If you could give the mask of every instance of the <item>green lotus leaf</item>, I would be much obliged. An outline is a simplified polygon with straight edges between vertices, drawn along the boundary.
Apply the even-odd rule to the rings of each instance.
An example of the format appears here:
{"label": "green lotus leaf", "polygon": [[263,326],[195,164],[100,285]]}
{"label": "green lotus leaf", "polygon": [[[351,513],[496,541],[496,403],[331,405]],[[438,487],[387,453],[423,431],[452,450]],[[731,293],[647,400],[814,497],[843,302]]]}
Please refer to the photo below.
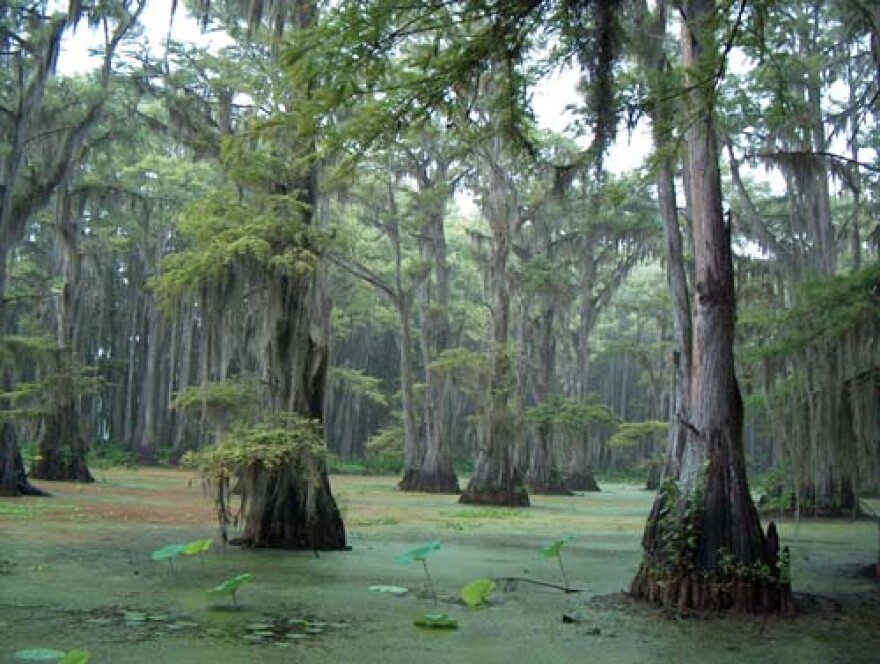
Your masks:
{"label": "green lotus leaf", "polygon": [[244,573],[226,580],[217,586],[208,590],[208,594],[219,594],[217,595],[233,594],[243,585],[251,581],[254,577],[249,573]]}
{"label": "green lotus leaf", "polygon": [[36,648],[32,649],[21,650],[14,653],[14,657],[19,660],[38,661],[47,661],[58,660],[65,656],[66,652],[58,650],[45,648]]}
{"label": "green lotus leaf", "polygon": [[410,563],[416,561],[423,561],[433,552],[441,548],[441,544],[439,540],[434,540],[420,546],[403,552],[396,557],[396,562],[402,564]]}
{"label": "green lotus leaf", "polygon": [[191,541],[185,544],[182,550],[183,555],[190,556],[198,555],[211,549],[214,541],[210,538]]}
{"label": "green lotus leaf", "polygon": [[475,607],[484,606],[488,598],[494,591],[496,587],[495,581],[489,578],[479,578],[469,583],[462,588],[460,595],[463,602],[469,607]]}
{"label": "green lotus leaf", "polygon": [[453,630],[458,628],[458,622],[444,613],[435,613],[433,614],[424,614],[414,620],[414,625],[418,627],[430,629],[449,629]]}
{"label": "green lotus leaf", "polygon": [[156,550],[151,553],[151,560],[158,561],[176,558],[183,552],[185,545],[183,544],[171,544]]}
{"label": "green lotus leaf", "polygon": [[66,653],[64,657],[60,660],[59,664],[87,664],[90,660],[90,655],[87,651],[77,650],[71,650]]}
{"label": "green lotus leaf", "polygon": [[545,557],[550,558],[558,557],[560,554],[563,547],[567,542],[572,540],[574,536],[566,535],[548,544],[541,548],[541,552]]}

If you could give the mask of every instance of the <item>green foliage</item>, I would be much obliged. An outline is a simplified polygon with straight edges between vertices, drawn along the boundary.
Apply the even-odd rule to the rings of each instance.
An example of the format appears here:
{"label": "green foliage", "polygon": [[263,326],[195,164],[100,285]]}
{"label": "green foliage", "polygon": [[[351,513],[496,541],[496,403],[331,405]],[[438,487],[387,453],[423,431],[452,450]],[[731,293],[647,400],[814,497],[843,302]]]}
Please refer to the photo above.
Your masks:
{"label": "green foliage", "polygon": [[54,337],[46,335],[33,336],[11,335],[2,335],[0,339],[0,361],[6,362],[15,359],[20,361],[26,359],[38,359],[57,351],[57,341]]}
{"label": "green foliage", "polygon": [[284,428],[261,425],[253,427],[240,427],[233,430],[226,439],[222,447],[205,450],[200,456],[199,471],[210,480],[223,481],[259,470],[273,471],[283,467],[300,469],[307,473],[316,472],[318,467],[323,467],[326,457],[326,447],[317,422],[301,418],[293,418],[289,426]]}
{"label": "green foliage", "polygon": [[642,438],[658,434],[667,432],[669,428],[669,423],[665,421],[656,421],[630,422],[622,423],[608,441],[609,446],[620,448],[630,448],[636,446]]}
{"label": "green foliage", "polygon": [[103,469],[119,467],[133,468],[137,466],[138,460],[136,454],[122,444],[115,441],[93,441],[89,448],[88,457],[89,466],[95,468]]}
{"label": "green foliage", "polygon": [[373,474],[397,474],[402,470],[404,461],[404,433],[402,424],[398,423],[382,429],[368,439],[366,444],[365,467],[367,472]]}
{"label": "green foliage", "polygon": [[490,366],[487,358],[484,354],[475,352],[464,348],[454,348],[443,351],[431,364],[431,368],[441,374],[449,376],[457,384],[466,384],[481,385],[489,374]]}
{"label": "green foliage", "polygon": [[197,556],[210,550],[213,545],[213,540],[209,538],[194,540],[187,543],[183,546],[182,554],[186,556]]}
{"label": "green foliage", "polygon": [[405,551],[398,555],[395,560],[399,564],[407,564],[416,561],[424,561],[434,552],[441,548],[441,542],[437,540],[432,541]]}
{"label": "green foliage", "polygon": [[188,387],[180,391],[169,403],[170,408],[179,410],[195,412],[199,411],[203,406],[215,412],[235,414],[252,410],[263,392],[257,380],[246,378],[241,379],[217,381],[201,385]]}
{"label": "green foliage", "polygon": [[703,496],[701,482],[697,482],[697,488],[693,490],[689,496],[683,497],[677,481],[668,477],[662,484],[659,491],[661,504],[658,525],[659,546],[652,562],[657,578],[671,578],[688,574],[693,570],[700,532],[700,520],[703,508]]}
{"label": "green foliage", "polygon": [[443,630],[454,630],[458,628],[458,622],[444,613],[432,613],[430,614],[424,614],[414,619],[414,625],[421,628]]}
{"label": "green foliage", "polygon": [[66,653],[64,657],[60,660],[59,664],[88,664],[91,658],[90,653],[80,650],[71,650]]}
{"label": "green foliage", "polygon": [[550,558],[555,558],[558,564],[563,582],[563,589],[568,590],[569,586],[563,561],[562,550],[565,544],[574,538],[570,535],[566,535],[547,544],[540,549],[541,554],[545,557]]}
{"label": "green foliage", "polygon": [[162,274],[151,283],[157,295],[168,309],[182,294],[194,292],[202,284],[219,282],[228,271],[234,268],[243,268],[257,272],[303,276],[313,273],[327,239],[322,232],[309,224],[309,209],[294,196],[264,195],[243,200],[230,193],[216,192],[212,197],[192,205],[182,220],[179,229],[188,248],[169,255],[163,264]]}
{"label": "green foliage", "polygon": [[427,558],[434,552],[441,548],[441,543],[437,539],[417,547],[405,551],[397,556],[395,560],[399,564],[405,564],[416,561],[421,561],[426,580],[426,584],[428,592],[433,599],[436,608],[437,602],[437,596],[429,570],[427,562]]}
{"label": "green foliage", "polygon": [[329,373],[328,380],[344,383],[347,389],[364,398],[369,402],[375,405],[384,407],[389,405],[388,396],[381,391],[382,379],[367,375],[363,370],[358,370],[342,367],[332,367]]}
{"label": "green foliage", "polygon": [[190,541],[186,543],[170,544],[153,551],[151,554],[151,560],[158,561],[168,560],[169,564],[173,570],[173,561],[182,555],[187,557],[198,556],[210,550],[213,543],[213,539],[207,538]]}
{"label": "green foliage", "polygon": [[830,279],[807,282],[802,285],[794,306],[784,311],[769,315],[760,311],[751,311],[741,324],[759,339],[752,348],[750,357],[756,358],[790,356],[809,347],[821,350],[863,326],[880,323],[880,263],[874,263],[855,273],[836,276]]}
{"label": "green foliage", "polygon": [[234,605],[237,605],[237,593],[242,586],[253,580],[253,575],[249,573],[244,573],[228,579],[207,591],[209,595],[216,595],[223,596],[227,595],[232,597]]}
{"label": "green foliage", "polygon": [[563,431],[574,434],[587,428],[601,427],[612,431],[618,426],[619,420],[609,407],[600,403],[593,403],[583,404],[569,398],[558,395],[554,395],[544,403],[526,410],[526,422],[534,425],[545,424],[558,427]]}
{"label": "green foliage", "polygon": [[159,549],[155,550],[151,553],[151,559],[155,561],[170,560],[176,558],[182,554],[185,548],[185,544],[172,544],[164,546]]}
{"label": "green foliage", "polygon": [[791,469],[784,465],[778,465],[770,470],[763,479],[763,488],[759,504],[762,509],[767,510],[787,511],[795,508],[796,498],[794,488],[794,480],[791,474]]}
{"label": "green foliage", "polygon": [[486,605],[489,598],[496,588],[496,582],[489,578],[479,578],[469,583],[462,588],[460,594],[462,600],[466,606],[473,608],[482,607]]}
{"label": "green foliage", "polygon": [[346,461],[334,454],[327,454],[327,463],[328,470],[331,474],[346,475],[363,475],[368,474],[367,468],[364,463],[356,461]]}
{"label": "green foliage", "polygon": [[574,536],[566,535],[545,545],[540,550],[542,555],[548,558],[555,558],[561,556],[562,549],[566,543],[572,540]]}

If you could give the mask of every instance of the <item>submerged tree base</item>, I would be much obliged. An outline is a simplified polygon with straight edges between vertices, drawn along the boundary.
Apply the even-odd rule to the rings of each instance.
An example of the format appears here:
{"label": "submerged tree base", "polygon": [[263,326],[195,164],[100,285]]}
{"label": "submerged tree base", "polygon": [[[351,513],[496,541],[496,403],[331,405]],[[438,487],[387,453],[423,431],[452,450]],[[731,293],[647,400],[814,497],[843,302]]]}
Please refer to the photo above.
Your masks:
{"label": "submerged tree base", "polygon": [[530,492],[535,494],[544,495],[559,495],[563,496],[572,495],[572,491],[566,485],[565,481],[560,472],[554,470],[548,471],[534,470],[530,468],[526,476],[526,483]]}
{"label": "submerged tree base", "polygon": [[601,489],[591,471],[587,470],[579,473],[571,473],[565,476],[564,485],[569,491],[600,492]]}
{"label": "submerged tree base", "polygon": [[0,425],[0,496],[9,497],[24,496],[47,497],[51,495],[29,483],[22,456],[17,444],[15,428],[11,422],[5,422]]}
{"label": "submerged tree base", "polygon": [[495,506],[524,507],[530,506],[529,494],[524,485],[518,482],[512,482],[502,486],[486,483],[479,483],[472,481],[462,493],[458,502],[462,504],[490,505]]}
{"label": "submerged tree base", "polygon": [[461,493],[457,477],[454,472],[434,472],[410,470],[405,473],[403,478],[398,484],[398,488],[402,491],[457,495]]}
{"label": "submerged tree base", "polygon": [[528,489],[530,493],[540,495],[572,496],[574,492],[561,480],[549,480],[542,482],[530,481],[528,483]]}
{"label": "submerged tree base", "polygon": [[40,460],[31,470],[31,478],[52,481],[61,481],[85,483],[91,483],[95,480],[88,467],[84,454],[77,455],[72,458],[65,459],[63,454],[54,454],[50,456],[43,455]]}
{"label": "submerged tree base", "polygon": [[772,579],[720,578],[696,572],[671,578],[663,578],[653,574],[649,566],[643,562],[629,590],[632,597],[679,610],[710,611],[729,610],[743,612],[787,613],[794,610],[789,588],[782,588]]}
{"label": "submerged tree base", "polygon": [[87,458],[87,446],[77,430],[77,418],[76,409],[73,402],[67,402],[57,407],[57,412],[43,417],[42,424],[42,431],[39,442],[39,457],[31,469],[31,477],[44,480],[90,483],[95,481],[88,467]]}
{"label": "submerged tree base", "polygon": [[[326,447],[315,423],[297,418],[288,428],[259,427],[241,430],[232,434],[223,447],[204,454],[201,470],[208,481],[216,486],[216,503],[222,538],[227,541],[228,524],[238,519],[242,524],[242,534],[231,543],[250,547],[315,550],[347,550],[346,537],[342,517],[331,491],[325,461]],[[230,509],[229,502],[234,494],[238,495],[241,502],[238,512]],[[230,485],[230,480],[238,483],[234,492]]]}

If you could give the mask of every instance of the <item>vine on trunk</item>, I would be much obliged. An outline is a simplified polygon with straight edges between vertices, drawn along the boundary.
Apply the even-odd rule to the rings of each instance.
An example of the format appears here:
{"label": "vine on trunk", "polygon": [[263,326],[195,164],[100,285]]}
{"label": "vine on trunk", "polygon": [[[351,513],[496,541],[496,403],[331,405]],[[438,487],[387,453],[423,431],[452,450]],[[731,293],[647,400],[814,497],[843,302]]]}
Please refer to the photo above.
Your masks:
{"label": "vine on trunk", "polygon": [[750,562],[738,560],[732,552],[722,546],[713,557],[718,563],[709,569],[701,565],[700,547],[704,545],[705,501],[702,476],[692,491],[685,496],[676,480],[668,478],[662,483],[654,508],[657,514],[655,530],[646,532],[642,564],[630,590],[633,595],[650,601],[682,609],[715,610],[730,608],[746,611],[787,611],[790,583],[784,583],[780,562],[778,535],[774,523],[769,523],[763,557]]}

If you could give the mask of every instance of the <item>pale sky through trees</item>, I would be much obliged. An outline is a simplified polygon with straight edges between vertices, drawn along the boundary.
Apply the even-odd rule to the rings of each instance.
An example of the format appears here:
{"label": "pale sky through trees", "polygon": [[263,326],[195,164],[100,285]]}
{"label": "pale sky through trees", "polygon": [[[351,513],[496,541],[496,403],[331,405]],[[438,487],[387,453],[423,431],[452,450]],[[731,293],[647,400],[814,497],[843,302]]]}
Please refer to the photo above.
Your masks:
{"label": "pale sky through trees", "polygon": [[[577,72],[569,69],[553,73],[538,84],[533,91],[532,101],[539,124],[542,128],[554,132],[565,133],[567,125],[576,119],[576,115],[567,108],[582,102],[577,93]],[[75,33],[70,33],[65,37],[58,69],[62,75],[73,75],[85,72],[97,66],[99,60],[90,56],[89,50],[102,48],[102,37],[100,33],[81,25]],[[649,128],[641,121],[632,136],[621,131],[606,160],[607,167],[614,173],[622,173],[642,166],[651,149]],[[141,43],[161,53],[168,35],[171,0],[149,0],[142,18],[143,36]],[[229,39],[217,32],[205,34],[198,23],[179,6],[172,25],[172,38],[176,41],[190,43],[215,44]]]}

